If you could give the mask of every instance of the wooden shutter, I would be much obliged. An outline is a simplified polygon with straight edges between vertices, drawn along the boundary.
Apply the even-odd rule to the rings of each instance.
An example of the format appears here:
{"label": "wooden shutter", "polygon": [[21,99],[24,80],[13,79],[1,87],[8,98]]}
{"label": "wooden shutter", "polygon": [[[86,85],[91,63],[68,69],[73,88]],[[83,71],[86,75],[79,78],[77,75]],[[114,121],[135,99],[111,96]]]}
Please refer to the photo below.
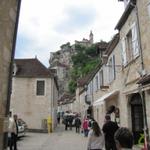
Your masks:
{"label": "wooden shutter", "polygon": [[133,54],[133,58],[137,58],[135,57],[139,56],[139,46],[138,42],[137,29],[137,28],[135,21],[132,26],[132,30],[131,28],[132,32],[132,46]]}
{"label": "wooden shutter", "polygon": [[122,63],[124,67],[127,63],[127,56],[126,51],[125,38],[123,38],[121,42],[122,44],[122,54],[121,52],[122,56]]}
{"label": "wooden shutter", "polygon": [[112,58],[113,70],[113,79],[117,78],[116,77],[116,73],[115,64],[115,56],[114,54]]}

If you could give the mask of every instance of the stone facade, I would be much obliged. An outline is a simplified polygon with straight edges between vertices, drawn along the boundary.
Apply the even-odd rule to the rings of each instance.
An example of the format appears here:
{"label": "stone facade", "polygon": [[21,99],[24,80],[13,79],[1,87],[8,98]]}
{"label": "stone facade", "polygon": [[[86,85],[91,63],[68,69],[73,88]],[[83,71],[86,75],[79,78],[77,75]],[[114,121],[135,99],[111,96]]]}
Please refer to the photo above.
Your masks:
{"label": "stone facade", "polygon": [[[3,128],[7,127],[3,124],[4,122],[4,117],[6,117],[6,105],[10,106],[9,105],[7,101],[9,96],[8,95],[8,91],[9,73],[9,68],[11,64],[11,59],[12,53],[15,43],[15,25],[17,29],[17,26],[18,22],[16,21],[17,15],[17,8],[19,13],[20,5],[20,0],[1,0],[0,3],[0,44],[0,149],[2,149],[3,143],[2,139],[3,137]],[[7,110],[9,109],[8,107]]]}
{"label": "stone facade", "polygon": [[[120,41],[126,38],[128,41],[129,39],[131,29],[133,32],[133,27],[134,23],[136,25],[137,41],[137,50],[135,49],[137,51],[137,55],[135,56],[133,50],[133,56],[129,60],[129,56],[128,55],[127,62],[123,67],[122,72],[123,84],[123,88],[122,93],[123,91],[122,99],[121,112],[122,124],[127,126],[132,129],[135,138],[135,142],[138,142],[139,134],[144,132],[142,130],[147,128],[144,121],[146,119],[148,122],[148,129],[150,126],[150,120],[149,111],[148,109],[144,110],[144,106],[146,105],[147,109],[150,105],[149,96],[148,92],[149,94],[150,85],[142,86],[142,90],[137,83],[139,79],[144,77],[145,76],[150,74],[150,62],[148,57],[150,54],[149,48],[150,44],[149,40],[150,34],[149,26],[150,24],[150,18],[148,14],[148,1],[146,0],[142,0],[144,1],[137,0],[135,4],[133,0],[128,4],[126,10],[128,9],[128,17],[126,18],[121,18],[122,23],[118,24],[117,26],[119,30],[120,36]],[[129,44],[126,40],[126,55],[128,53],[127,50],[127,46],[129,46]],[[123,116],[127,116],[127,123],[123,117]],[[132,31],[132,38],[133,36],[134,35]],[[138,118],[134,117],[138,115]],[[127,106],[125,107],[123,109],[123,106]],[[142,95],[141,91],[143,91]],[[144,98],[143,94],[145,94]],[[145,101],[145,105],[143,101]],[[134,49],[134,47],[131,48]]]}
{"label": "stone facade", "polygon": [[[94,118],[99,122],[100,126],[102,126],[105,114],[108,113],[110,114],[112,119],[120,124],[120,126],[125,126],[130,128],[133,132],[135,144],[137,144],[141,134],[143,134],[143,128],[147,132],[150,126],[149,106],[150,106],[149,98],[150,92],[149,77],[150,71],[149,56],[150,52],[148,48],[149,46],[149,28],[150,18],[148,14],[148,2],[145,0],[142,1],[138,0],[137,1],[131,0],[128,4],[124,13],[120,19],[116,27],[119,31],[119,39],[115,46],[108,46],[106,51],[105,56],[107,56],[107,60],[106,64],[103,64],[100,69],[96,72],[91,80],[88,84],[89,89],[90,87],[90,82],[92,85],[92,90],[91,94],[93,95],[92,104],[93,104]],[[100,85],[101,80],[101,70],[103,70],[103,86]],[[115,65],[110,61],[113,54],[115,57]],[[141,81],[143,87],[139,87],[140,84],[138,84],[139,80]],[[145,125],[145,120],[147,120],[148,126]],[[144,103],[145,101],[146,111],[144,109]],[[145,81],[146,76],[148,79]]]}
{"label": "stone facade", "polygon": [[[52,120],[52,130],[56,127],[57,121],[57,108],[58,92],[57,85],[53,76],[52,75],[48,76],[47,77],[46,73],[42,73],[45,71],[39,71],[41,72],[36,71],[38,75],[31,73],[29,73],[27,76],[26,73],[23,77],[23,73],[20,73],[22,75],[17,75],[17,72],[16,73],[13,77],[12,90],[11,101],[11,105],[10,109],[11,109],[13,113],[18,115],[18,118],[22,118],[27,124],[28,125],[28,129],[38,131],[46,131],[47,133],[47,119],[50,117]],[[37,95],[37,82],[40,81],[44,81],[44,91],[45,91],[43,95]],[[26,61],[30,62],[29,61],[31,60],[23,60],[22,66],[27,64],[23,63]],[[34,70],[36,68],[34,63],[31,64],[34,66]],[[18,72],[19,73],[19,69],[21,70],[26,70],[20,68],[19,67]],[[37,61],[36,59],[34,60],[33,58],[32,62]],[[27,67],[27,72],[29,72],[30,68],[29,67],[29,71]]]}

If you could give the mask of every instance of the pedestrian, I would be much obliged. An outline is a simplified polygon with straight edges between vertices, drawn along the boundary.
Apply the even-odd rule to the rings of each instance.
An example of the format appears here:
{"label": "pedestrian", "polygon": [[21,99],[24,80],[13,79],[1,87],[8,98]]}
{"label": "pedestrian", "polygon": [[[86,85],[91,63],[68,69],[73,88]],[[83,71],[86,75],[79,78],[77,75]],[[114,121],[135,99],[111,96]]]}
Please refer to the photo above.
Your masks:
{"label": "pedestrian", "polygon": [[70,115],[68,117],[68,121],[70,129],[71,131],[72,129],[73,117],[74,116]]}
{"label": "pedestrian", "polygon": [[68,120],[68,116],[64,116],[63,121],[63,122],[65,125],[65,130],[68,130],[68,123],[69,125]]}
{"label": "pedestrian", "polygon": [[104,142],[105,144],[104,140],[104,136],[97,122],[95,121],[94,121],[91,126],[91,128],[88,135],[88,142],[87,149],[90,150],[102,150],[104,146]]}
{"label": "pedestrian", "polygon": [[[17,150],[17,145],[18,131],[17,116],[18,115],[14,115],[12,119],[12,117],[9,118],[9,127],[8,125],[9,134],[10,138],[9,143],[10,150]],[[11,117],[11,113],[10,111],[10,115]]]}
{"label": "pedestrian", "polygon": [[106,150],[116,150],[116,145],[114,139],[114,135],[117,129],[119,128],[116,122],[111,121],[110,115],[106,115],[105,118],[105,122],[102,128],[105,138],[105,146]]}
{"label": "pedestrian", "polygon": [[115,133],[114,137],[116,144],[117,150],[132,150],[133,144],[133,135],[131,131],[127,128],[126,127],[122,127],[118,129]]}
{"label": "pedestrian", "polygon": [[88,124],[89,130],[92,126],[92,123],[96,120],[92,117],[90,115],[88,118]]}
{"label": "pedestrian", "polygon": [[75,123],[76,133],[80,133],[81,121],[78,115],[75,119]]}
{"label": "pedestrian", "polygon": [[60,112],[58,112],[57,115],[57,121],[59,125],[60,123]]}
{"label": "pedestrian", "polygon": [[84,136],[87,137],[88,135],[88,130],[89,132],[88,126],[88,122],[89,124],[88,119],[89,118],[85,118],[83,121],[82,128],[83,128]]}

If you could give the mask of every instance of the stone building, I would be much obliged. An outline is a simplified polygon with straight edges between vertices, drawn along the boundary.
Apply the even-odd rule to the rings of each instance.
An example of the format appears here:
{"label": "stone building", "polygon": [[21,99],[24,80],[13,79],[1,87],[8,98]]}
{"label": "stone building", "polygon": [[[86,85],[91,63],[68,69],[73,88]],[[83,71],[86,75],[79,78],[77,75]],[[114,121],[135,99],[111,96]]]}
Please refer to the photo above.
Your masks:
{"label": "stone building", "polygon": [[29,130],[36,131],[47,131],[47,118],[51,117],[52,121],[52,130],[56,127],[57,121],[56,122],[57,111],[58,89],[58,87],[57,82],[55,77],[52,73],[51,70],[47,69],[37,58],[33,59],[15,59],[14,64],[13,80],[12,87],[11,103],[11,107],[10,107],[13,113],[18,114],[18,117],[21,118],[27,123]]}
{"label": "stone building", "polygon": [[[141,133],[143,133],[143,129],[145,132],[148,138],[148,130],[150,126],[150,117],[149,113],[150,113],[149,109],[150,103],[149,99],[150,97],[149,93],[150,89],[149,81],[150,67],[150,61],[149,57],[150,53],[149,49],[150,43],[149,41],[150,37],[150,30],[149,28],[150,24],[149,7],[150,1],[146,0],[128,0],[127,2],[124,0],[125,4],[125,10],[122,16],[116,26],[116,29],[118,29],[120,36],[120,42],[122,46],[122,74],[123,82],[122,109],[121,113],[120,111],[121,118],[126,115],[126,119],[122,119],[122,120],[122,124],[127,126],[131,128],[133,132],[135,140],[135,143],[137,143]],[[124,109],[123,106],[127,106]]]}
{"label": "stone building", "polygon": [[102,66],[94,74],[91,80],[87,84],[87,93],[88,95],[88,90],[92,89],[89,95],[89,98],[91,94],[91,102],[93,109],[93,113],[94,117],[99,123],[101,126],[103,123],[104,117],[106,113],[110,114],[112,119],[117,122],[121,126],[125,126],[131,129],[134,136],[134,140],[135,144],[139,144],[139,140],[144,133],[145,139],[149,140],[150,114],[149,110],[150,102],[150,73],[149,44],[150,28],[149,30],[150,20],[149,8],[150,3],[146,0],[129,0],[125,2],[125,10],[117,24],[115,28],[118,29],[119,32],[110,42],[105,52],[102,52]]}
{"label": "stone building", "polygon": [[[75,100],[74,104],[76,107],[76,111],[80,113],[82,118],[87,115],[91,115],[92,116],[94,115],[93,112],[94,111],[92,106],[94,101],[95,85],[96,83],[99,83],[99,81],[97,82],[95,81],[94,77],[100,69],[101,67],[101,63],[97,65],[96,69],[91,72],[87,75],[79,79],[77,83],[76,96],[76,102]],[[101,42],[97,43],[97,51],[98,53],[102,52],[103,53],[105,52],[108,45],[108,43],[104,42]]]}
{"label": "stone building", "polygon": [[75,40],[75,44],[78,44],[83,46],[88,47],[92,45],[94,41],[94,36],[92,32],[93,31],[90,31],[89,38],[90,39],[87,39],[83,38],[82,41]]}
{"label": "stone building", "polygon": [[[0,3],[0,149],[4,149],[5,147],[3,142],[3,138],[5,138],[4,133],[7,129],[7,118],[9,110],[11,83],[11,66],[14,55],[16,39],[16,37],[18,22],[20,8],[21,0],[1,0]],[[6,141],[8,140],[4,139],[5,142],[8,142]]]}

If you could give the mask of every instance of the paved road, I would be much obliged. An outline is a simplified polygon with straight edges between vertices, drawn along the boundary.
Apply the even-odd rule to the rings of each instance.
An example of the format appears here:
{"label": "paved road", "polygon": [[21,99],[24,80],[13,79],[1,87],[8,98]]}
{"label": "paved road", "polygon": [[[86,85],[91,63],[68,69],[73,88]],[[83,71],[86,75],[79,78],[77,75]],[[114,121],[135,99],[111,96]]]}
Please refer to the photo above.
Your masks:
{"label": "paved road", "polygon": [[86,150],[87,140],[82,134],[79,134],[75,133],[75,129],[74,128],[71,132],[70,130],[66,131],[64,130],[64,126],[62,125],[60,126],[58,126],[57,130],[53,133],[48,134],[42,133],[27,133],[27,136],[23,138],[19,141],[18,142],[18,150]]}
{"label": "paved road", "polygon": [[[87,150],[87,138],[86,138],[81,134],[79,134],[75,133],[75,129],[74,128],[71,132],[70,130],[66,131],[65,132],[64,127],[63,125],[59,125],[56,130],[55,132],[49,134],[45,133],[30,133],[32,132],[27,133],[27,135],[19,140],[17,144],[18,144],[18,150]],[[135,147],[134,146],[133,150],[141,150],[141,148]]]}

